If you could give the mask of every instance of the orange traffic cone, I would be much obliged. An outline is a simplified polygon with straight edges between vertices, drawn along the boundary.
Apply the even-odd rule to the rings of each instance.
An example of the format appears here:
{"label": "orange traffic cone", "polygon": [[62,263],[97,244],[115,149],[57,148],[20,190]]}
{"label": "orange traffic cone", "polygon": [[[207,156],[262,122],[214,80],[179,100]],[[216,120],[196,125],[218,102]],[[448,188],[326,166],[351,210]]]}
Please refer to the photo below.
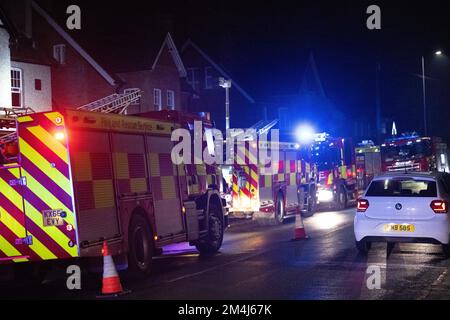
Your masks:
{"label": "orange traffic cone", "polygon": [[295,216],[295,221],[294,236],[293,240],[295,241],[298,240],[302,240],[310,238],[306,235],[306,233],[305,228],[303,222],[302,217],[300,212],[297,212]]}
{"label": "orange traffic cone", "polygon": [[118,273],[116,268],[112,257],[109,252],[107,241],[104,241],[102,250],[103,258],[103,270],[102,293],[102,297],[109,297],[121,295],[127,293],[123,290]]}

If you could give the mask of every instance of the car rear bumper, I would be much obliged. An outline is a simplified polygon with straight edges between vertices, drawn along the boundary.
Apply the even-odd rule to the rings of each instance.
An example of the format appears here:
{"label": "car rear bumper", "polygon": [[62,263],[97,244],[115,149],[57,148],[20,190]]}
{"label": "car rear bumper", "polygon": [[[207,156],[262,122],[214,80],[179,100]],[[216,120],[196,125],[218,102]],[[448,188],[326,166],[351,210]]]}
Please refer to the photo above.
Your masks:
{"label": "car rear bumper", "polygon": [[[369,218],[362,214],[356,214],[354,222],[354,227],[355,237],[357,241],[365,240],[375,242],[407,242],[430,243],[436,243],[449,244],[449,220],[446,214],[437,215],[433,218],[428,220],[418,220],[412,221],[398,220],[376,219]],[[384,225],[393,223],[396,224],[405,224],[405,223],[414,225],[414,232],[390,232],[384,230]]]}

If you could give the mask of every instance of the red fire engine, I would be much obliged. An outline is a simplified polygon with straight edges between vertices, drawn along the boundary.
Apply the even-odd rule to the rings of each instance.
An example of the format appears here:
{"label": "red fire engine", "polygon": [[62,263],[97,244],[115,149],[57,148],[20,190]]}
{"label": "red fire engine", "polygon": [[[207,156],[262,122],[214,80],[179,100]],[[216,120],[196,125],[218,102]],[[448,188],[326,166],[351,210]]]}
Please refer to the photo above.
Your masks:
{"label": "red fire engine", "polygon": [[381,173],[381,157],[380,146],[375,145],[372,140],[366,140],[359,143],[356,149],[356,164],[357,176],[358,190],[362,193],[368,186],[374,177]]}
{"label": "red fire engine", "polygon": [[449,168],[448,162],[447,145],[443,142],[441,138],[435,137],[421,137],[416,134],[404,134],[401,136],[388,139],[381,145],[382,167],[383,172],[400,171],[443,171],[448,172]]}
{"label": "red fire engine", "polygon": [[[249,215],[254,214],[273,215],[277,223],[281,223],[287,218],[303,210],[305,214],[313,214],[316,207],[316,180],[314,167],[305,155],[309,154],[296,143],[274,143],[259,141],[246,141],[245,146],[245,151],[240,153],[237,146],[235,162],[232,168],[232,196],[230,212],[236,215],[243,213]],[[264,169],[258,161],[258,155],[261,149],[269,149],[273,152],[278,152],[279,157],[272,174],[265,174]]]}
{"label": "red fire engine", "polygon": [[16,158],[3,161],[0,168],[0,264],[33,262],[101,256],[102,241],[107,240],[111,251],[118,261],[127,261],[130,268],[144,275],[150,271],[153,257],[167,244],[187,241],[203,253],[214,253],[221,247],[227,216],[217,187],[221,184],[220,171],[216,166],[187,164],[175,165],[171,160],[171,151],[174,144],[171,140],[171,132],[177,128],[191,128],[193,120],[202,120],[205,131],[212,126],[210,121],[172,111],[155,112],[139,117],[81,111],[68,110],[64,112],[35,113],[17,118],[17,138],[19,150]]}
{"label": "red fire engine", "polygon": [[356,170],[356,166],[355,149],[351,139],[338,138],[334,138],[325,133],[315,135],[315,140],[311,147],[312,159],[317,168],[318,174],[318,183],[317,196],[318,204],[327,204],[339,209],[345,209],[350,202],[355,202],[359,193],[358,188]]}

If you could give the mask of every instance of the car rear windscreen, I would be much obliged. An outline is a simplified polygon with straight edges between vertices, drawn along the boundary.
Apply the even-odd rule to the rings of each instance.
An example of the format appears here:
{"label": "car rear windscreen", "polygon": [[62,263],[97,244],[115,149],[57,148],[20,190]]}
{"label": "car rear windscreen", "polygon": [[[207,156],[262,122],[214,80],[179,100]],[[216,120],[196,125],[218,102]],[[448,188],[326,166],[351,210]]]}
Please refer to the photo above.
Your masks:
{"label": "car rear windscreen", "polygon": [[431,180],[424,180],[408,178],[390,178],[383,180],[376,180],[372,181],[366,193],[367,197],[432,197],[437,197],[437,193],[436,182]]}

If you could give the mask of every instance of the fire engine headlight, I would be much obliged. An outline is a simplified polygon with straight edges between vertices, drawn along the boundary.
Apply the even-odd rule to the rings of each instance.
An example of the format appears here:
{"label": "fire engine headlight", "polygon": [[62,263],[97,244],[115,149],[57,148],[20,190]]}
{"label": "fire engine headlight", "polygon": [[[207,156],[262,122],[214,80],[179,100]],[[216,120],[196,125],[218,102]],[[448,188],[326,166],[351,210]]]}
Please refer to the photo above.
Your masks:
{"label": "fire engine headlight", "polygon": [[323,189],[319,189],[317,195],[319,203],[320,202],[329,202],[333,201],[334,196],[332,191],[331,190]]}

